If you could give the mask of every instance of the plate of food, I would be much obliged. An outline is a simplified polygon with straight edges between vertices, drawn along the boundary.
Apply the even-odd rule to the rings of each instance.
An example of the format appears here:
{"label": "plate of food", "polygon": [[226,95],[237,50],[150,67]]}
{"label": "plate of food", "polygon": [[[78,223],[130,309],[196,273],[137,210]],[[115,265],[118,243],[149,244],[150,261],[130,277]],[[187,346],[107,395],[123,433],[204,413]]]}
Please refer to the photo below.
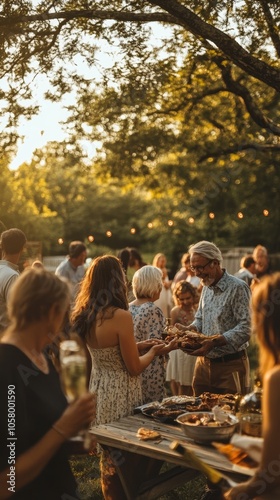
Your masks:
{"label": "plate of food", "polygon": [[145,416],[161,422],[166,423],[176,424],[176,420],[178,416],[187,411],[192,411],[192,407],[197,408],[201,401],[199,398],[187,396],[173,396],[171,397],[165,398],[160,402],[156,401],[142,406],[136,409],[138,411],[140,410]]}
{"label": "plate of food", "polygon": [[172,424],[176,424],[176,419],[182,414],[188,412],[211,412],[214,406],[218,406],[222,409],[233,414],[235,413],[236,395],[228,394],[223,395],[206,392],[197,397],[184,395],[178,396],[165,397],[161,402],[157,401],[146,404],[135,408],[134,413],[141,413],[145,416],[164,423]]}

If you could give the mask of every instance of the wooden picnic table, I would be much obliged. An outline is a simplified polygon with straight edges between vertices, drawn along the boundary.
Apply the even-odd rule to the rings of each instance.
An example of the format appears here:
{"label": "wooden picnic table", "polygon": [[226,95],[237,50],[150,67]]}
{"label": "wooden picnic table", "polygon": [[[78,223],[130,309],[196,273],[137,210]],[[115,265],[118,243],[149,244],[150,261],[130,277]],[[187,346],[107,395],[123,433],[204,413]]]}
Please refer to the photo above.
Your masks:
{"label": "wooden picnic table", "polygon": [[[195,465],[186,462],[180,454],[170,448],[171,442],[177,441],[189,450],[195,453],[198,458],[238,483],[246,480],[251,473],[249,469],[236,466],[218,452],[214,447],[201,445],[186,437],[180,426],[158,422],[139,413],[113,422],[106,424],[94,426],[91,431],[103,448],[109,450],[112,456],[125,492],[127,500],[152,500],[177,487],[193,479],[200,474]],[[147,480],[144,476],[139,484],[133,478],[130,460],[131,454],[150,458],[151,471],[154,464],[157,472]],[[158,431],[162,437],[155,440],[149,441],[140,440],[136,435],[140,426]],[[161,465],[165,462],[172,465],[166,472],[160,472]]]}

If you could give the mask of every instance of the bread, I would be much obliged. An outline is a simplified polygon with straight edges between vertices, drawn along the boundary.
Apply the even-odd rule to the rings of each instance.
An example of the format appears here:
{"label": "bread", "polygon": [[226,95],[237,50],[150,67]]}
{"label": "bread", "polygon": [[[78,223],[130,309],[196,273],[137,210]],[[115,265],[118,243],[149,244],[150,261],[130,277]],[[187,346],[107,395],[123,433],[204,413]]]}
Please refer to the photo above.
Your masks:
{"label": "bread", "polygon": [[151,429],[149,429],[141,427],[141,428],[138,429],[136,436],[142,440],[153,440],[161,438],[161,434],[158,432]]}

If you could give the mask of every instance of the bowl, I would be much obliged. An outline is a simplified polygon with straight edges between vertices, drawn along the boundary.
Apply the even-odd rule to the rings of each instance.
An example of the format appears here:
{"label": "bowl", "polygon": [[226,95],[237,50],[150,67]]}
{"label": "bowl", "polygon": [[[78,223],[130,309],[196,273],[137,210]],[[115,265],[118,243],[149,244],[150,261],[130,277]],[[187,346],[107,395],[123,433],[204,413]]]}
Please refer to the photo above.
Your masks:
{"label": "bowl", "polygon": [[[176,420],[180,425],[186,436],[192,439],[197,443],[202,444],[209,444],[213,441],[222,442],[228,442],[234,433],[239,420],[236,416],[229,414],[226,422],[217,426],[213,420],[214,414],[211,412],[188,412],[179,416]],[[204,425],[201,423],[197,424],[198,421],[206,423]]]}

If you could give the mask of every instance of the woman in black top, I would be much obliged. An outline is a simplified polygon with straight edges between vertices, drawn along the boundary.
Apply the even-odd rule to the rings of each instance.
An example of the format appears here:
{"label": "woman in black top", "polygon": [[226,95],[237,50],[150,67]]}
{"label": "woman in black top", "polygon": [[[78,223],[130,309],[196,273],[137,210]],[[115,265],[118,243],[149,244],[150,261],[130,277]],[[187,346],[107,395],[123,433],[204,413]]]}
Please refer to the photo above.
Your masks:
{"label": "woman in black top", "polygon": [[44,353],[44,348],[53,341],[61,326],[69,304],[70,296],[67,284],[56,276],[44,270],[34,268],[23,272],[13,287],[9,310],[11,322],[0,343],[0,433],[2,442],[0,460],[0,499],[12,498],[18,500],[60,500],[64,498],[78,499],[77,487],[68,463],[66,441],[94,419],[94,403],[92,395],[85,394],[69,406],[61,389],[59,377],[52,363]]}

